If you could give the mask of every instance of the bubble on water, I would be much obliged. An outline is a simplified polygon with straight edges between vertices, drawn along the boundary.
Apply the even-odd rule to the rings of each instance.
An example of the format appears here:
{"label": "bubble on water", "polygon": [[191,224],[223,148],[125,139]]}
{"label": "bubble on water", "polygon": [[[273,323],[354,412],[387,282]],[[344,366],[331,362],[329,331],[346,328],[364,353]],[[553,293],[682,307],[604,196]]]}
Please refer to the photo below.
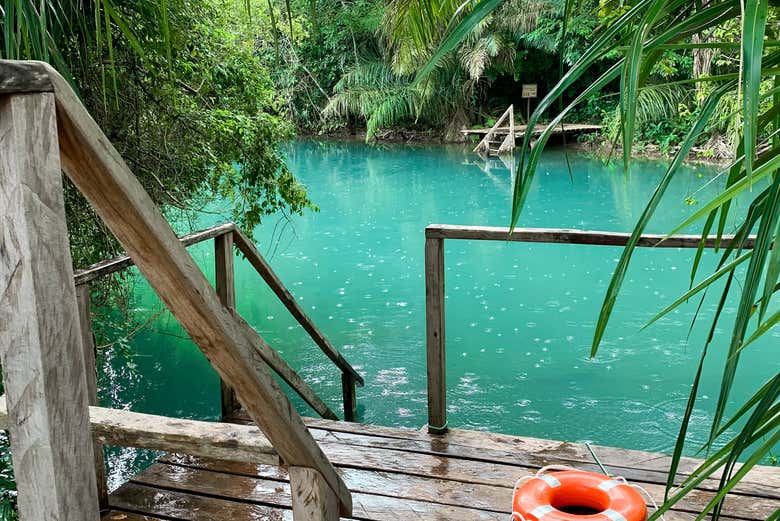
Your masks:
{"label": "bubble on water", "polygon": [[517,402],[516,405],[520,407],[526,407],[532,403],[531,400],[527,399],[524,399]]}
{"label": "bubble on water", "polygon": [[406,302],[400,301],[395,304],[399,307],[407,307],[408,305],[408,303]]}
{"label": "bubble on water", "polygon": [[273,315],[269,315],[265,318],[267,318],[267,320],[274,320],[274,316]]}
{"label": "bubble on water", "polygon": [[337,302],[336,307],[339,308],[343,307],[343,304],[342,303],[338,303]]}
{"label": "bubble on water", "polygon": [[468,325],[471,327],[476,327],[477,323],[476,322],[472,322]]}
{"label": "bubble on water", "polygon": [[570,342],[574,340],[574,337],[572,335],[568,335],[567,337],[566,335],[566,340]]}

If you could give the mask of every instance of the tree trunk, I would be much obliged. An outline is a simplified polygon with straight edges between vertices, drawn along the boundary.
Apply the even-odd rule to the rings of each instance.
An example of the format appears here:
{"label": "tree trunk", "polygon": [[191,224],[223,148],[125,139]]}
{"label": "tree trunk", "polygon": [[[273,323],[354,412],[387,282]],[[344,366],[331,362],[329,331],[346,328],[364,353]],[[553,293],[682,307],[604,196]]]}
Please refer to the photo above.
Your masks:
{"label": "tree trunk", "polygon": [[465,137],[461,130],[468,128],[469,122],[468,114],[462,109],[458,109],[448,120],[444,128],[443,140],[450,143],[457,142],[465,142]]}

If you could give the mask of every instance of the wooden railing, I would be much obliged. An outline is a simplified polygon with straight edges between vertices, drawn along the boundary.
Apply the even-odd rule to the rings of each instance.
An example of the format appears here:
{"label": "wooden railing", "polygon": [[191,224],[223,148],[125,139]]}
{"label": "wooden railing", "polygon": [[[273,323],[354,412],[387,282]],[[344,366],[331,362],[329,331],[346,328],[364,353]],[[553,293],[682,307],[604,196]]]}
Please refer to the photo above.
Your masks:
{"label": "wooden railing", "polygon": [[504,121],[508,117],[508,132],[502,141],[497,151],[498,155],[510,152],[515,148],[515,124],[513,106],[511,104],[472,151],[482,154],[490,155],[491,150],[490,146],[493,138]]}
{"label": "wooden railing", "polygon": [[[216,289],[222,303],[235,313],[235,296],[233,246],[239,250],[321,350],[341,370],[342,390],[345,420],[354,421],[357,407],[356,386],[364,386],[364,379],[330,342],[301,307],[248,237],[233,223],[225,223],[182,236],[179,241],[187,247],[213,239],[215,248],[215,269]],[[297,374],[281,359],[273,355],[265,362],[309,405],[323,418],[337,420],[337,416]],[[128,268],[134,264],[129,256],[123,255],[112,259],[99,262],[87,268],[75,272],[74,281],[78,290],[99,278]],[[233,391],[222,382],[222,416],[226,417],[237,411],[240,406]],[[80,310],[81,314],[89,313],[88,309]]]}
{"label": "wooden railing", "polygon": [[[223,280],[215,291],[113,146],[84,108],[67,82],[46,63],[0,61],[0,222],[0,352],[6,395],[7,425],[9,429],[21,520],[97,521],[100,514],[100,494],[95,471],[95,445],[89,425],[101,422],[93,416],[94,384],[88,323],[88,289],[83,284],[77,292],[68,242],[61,175],[63,171],[87,199],[149,283],[235,395],[289,470],[295,520],[334,520],[352,515],[351,493],[313,438],[269,370],[275,354],[261,336],[229,308],[231,289]],[[223,263],[233,260],[229,240],[219,239]],[[128,444],[141,443],[128,437]]]}
{"label": "wooden railing", "polygon": [[[609,246],[626,246],[632,234],[614,232],[553,229],[538,229],[516,228],[510,233],[509,228],[498,227],[462,226],[431,224],[425,229],[426,331],[428,399],[428,432],[435,434],[441,434],[447,431],[446,395],[445,295],[444,239],[449,239],[571,244]],[[679,235],[669,236],[648,234],[642,235],[638,243],[638,247],[683,248],[698,248],[702,242],[701,235]],[[719,244],[725,247],[735,238],[730,235],[719,238],[712,236],[705,238],[704,243],[705,248],[712,248]],[[753,248],[754,238],[750,237],[744,241],[743,248]]]}

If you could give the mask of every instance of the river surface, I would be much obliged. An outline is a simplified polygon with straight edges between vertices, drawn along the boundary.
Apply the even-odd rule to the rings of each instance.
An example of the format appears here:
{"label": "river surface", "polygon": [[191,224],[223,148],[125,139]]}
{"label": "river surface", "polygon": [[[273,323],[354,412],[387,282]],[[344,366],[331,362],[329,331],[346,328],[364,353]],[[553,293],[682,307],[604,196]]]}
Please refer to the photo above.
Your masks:
{"label": "river surface", "polygon": [[[697,302],[692,302],[642,332],[639,328],[688,288],[692,250],[641,249],[635,258],[597,358],[589,359],[591,338],[606,286],[620,254],[620,248],[446,240],[446,327],[449,426],[656,451],[671,451],[716,298],[705,301],[698,325],[687,335]],[[507,226],[511,196],[511,172],[498,159],[486,163],[460,147],[365,146],[359,143],[300,141],[287,147],[288,165],[304,184],[321,211],[293,217],[271,216],[254,232],[257,243],[283,281],[330,340],[365,377],[366,386],[357,392],[361,422],[418,428],[426,423],[424,227],[431,223]],[[101,401],[106,405],[172,416],[215,420],[219,415],[219,382],[204,356],[192,345],[143,280],[137,277],[132,306],[151,322],[125,346],[112,346],[101,357]],[[630,232],[666,165],[639,160],[625,176],[621,167],[581,154],[570,154],[571,178],[562,150],[546,152],[519,225]],[[336,411],[341,409],[340,373],[307,337],[245,260],[236,257],[237,308]],[[676,176],[648,231],[665,233],[716,192],[724,180],[711,167],[689,167]],[[705,372],[690,434],[691,449],[705,439],[717,396],[720,370],[736,305],[729,302]],[[732,397],[736,403],[752,393],[780,367],[775,347],[780,333],[774,331],[746,351]],[[150,453],[113,449],[110,458],[113,485],[150,460]],[[213,281],[213,245],[208,243],[189,250]],[[220,222],[220,216],[206,212],[193,223],[179,223],[179,232]],[[300,399],[292,398],[301,413],[315,415]],[[702,275],[713,265],[713,256],[704,256]]]}

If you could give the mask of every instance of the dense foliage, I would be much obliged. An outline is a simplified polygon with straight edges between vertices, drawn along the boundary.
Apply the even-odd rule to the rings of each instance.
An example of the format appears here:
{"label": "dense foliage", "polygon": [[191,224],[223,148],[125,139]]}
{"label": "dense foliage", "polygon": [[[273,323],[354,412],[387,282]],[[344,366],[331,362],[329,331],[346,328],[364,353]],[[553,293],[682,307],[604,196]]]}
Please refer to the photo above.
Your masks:
{"label": "dense foliage", "polygon": [[[281,113],[281,100],[258,50],[264,43],[258,40],[245,5],[217,0],[99,0],[83,2],[11,0],[0,5],[0,58],[48,60],[70,81],[91,114],[122,155],[147,191],[169,216],[185,222],[189,213],[219,198],[230,203],[219,210],[250,230],[268,213],[300,213],[313,206],[304,189],[284,163],[278,146],[293,135],[294,128]],[[79,268],[117,253],[118,245],[77,190],[66,181],[65,198],[74,264]],[[14,497],[7,450],[0,455],[0,517],[11,519]],[[94,289],[95,294],[118,307],[124,303],[125,285],[115,282]],[[121,336],[123,328],[113,321],[112,337]],[[97,330],[102,330],[97,316]]]}

